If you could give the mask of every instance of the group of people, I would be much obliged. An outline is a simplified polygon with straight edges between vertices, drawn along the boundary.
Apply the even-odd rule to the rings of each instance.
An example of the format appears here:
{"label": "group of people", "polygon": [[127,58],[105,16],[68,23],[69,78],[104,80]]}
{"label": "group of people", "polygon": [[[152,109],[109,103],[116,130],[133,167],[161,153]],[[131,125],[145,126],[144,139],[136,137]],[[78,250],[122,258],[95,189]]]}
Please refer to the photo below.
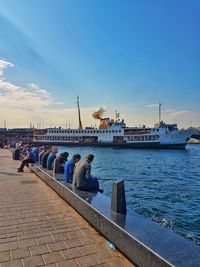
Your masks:
{"label": "group of people", "polygon": [[19,172],[23,172],[24,167],[29,165],[29,163],[34,163],[38,162],[42,167],[53,171],[53,173],[63,173],[66,182],[71,183],[75,186],[80,190],[89,191],[96,191],[103,192],[103,190],[99,188],[99,184],[98,179],[91,174],[91,164],[94,158],[94,154],[88,154],[85,159],[81,160],[81,154],[74,154],[70,160],[68,160],[69,152],[64,152],[57,156],[58,148],[53,146],[46,146],[39,148],[33,145],[34,146],[27,146],[25,150],[26,150],[25,157],[22,161],[20,167],[16,170]]}

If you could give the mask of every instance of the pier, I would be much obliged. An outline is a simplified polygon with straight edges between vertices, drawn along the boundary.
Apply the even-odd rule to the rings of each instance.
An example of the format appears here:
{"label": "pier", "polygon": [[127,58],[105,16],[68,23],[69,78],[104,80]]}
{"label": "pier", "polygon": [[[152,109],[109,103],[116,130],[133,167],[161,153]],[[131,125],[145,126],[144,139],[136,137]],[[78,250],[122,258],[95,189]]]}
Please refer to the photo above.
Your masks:
{"label": "pier", "polygon": [[16,170],[19,165],[19,161],[12,161],[10,151],[1,149],[0,152],[0,267],[34,267],[38,266],[59,267],[69,266],[73,267],[77,266],[81,267],[94,266],[108,267],[117,266],[134,266],[116,249],[114,250],[107,245],[106,239],[102,236],[53,190],[38,177],[27,168],[24,173],[17,173]]}

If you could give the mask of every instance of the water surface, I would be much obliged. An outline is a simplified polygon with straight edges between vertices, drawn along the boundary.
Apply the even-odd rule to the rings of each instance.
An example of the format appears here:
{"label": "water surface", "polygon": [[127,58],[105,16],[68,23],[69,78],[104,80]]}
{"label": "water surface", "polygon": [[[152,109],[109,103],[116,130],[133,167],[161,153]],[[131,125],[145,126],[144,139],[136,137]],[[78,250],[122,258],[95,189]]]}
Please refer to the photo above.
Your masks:
{"label": "water surface", "polygon": [[104,190],[104,194],[111,196],[112,183],[114,179],[125,179],[125,184],[128,210],[133,210],[172,230],[181,235],[196,242],[199,246],[200,244],[200,151],[200,145],[187,145],[186,150],[163,150],[127,149],[105,148],[83,147],[59,147],[59,152],[68,151],[71,156],[76,153],[80,153],[82,157],[89,153],[95,154],[95,158],[92,167],[92,173],[100,178],[100,182],[101,186]]}

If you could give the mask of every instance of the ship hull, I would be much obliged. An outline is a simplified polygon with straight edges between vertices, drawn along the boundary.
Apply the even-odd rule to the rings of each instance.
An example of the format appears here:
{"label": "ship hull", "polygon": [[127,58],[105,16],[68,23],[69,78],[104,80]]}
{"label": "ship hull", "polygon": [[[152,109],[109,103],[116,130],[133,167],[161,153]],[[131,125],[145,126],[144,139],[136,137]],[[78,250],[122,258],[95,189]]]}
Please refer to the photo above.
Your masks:
{"label": "ship hull", "polygon": [[44,140],[35,142],[35,144],[42,145],[52,145],[56,146],[75,147],[83,147],[87,146],[98,147],[107,147],[122,148],[126,148],[145,149],[185,149],[186,145],[186,143],[174,144],[162,144],[159,142],[155,142],[135,143],[103,143],[97,142],[93,143],[89,142],[74,142],[52,141],[54,142],[46,141],[42,141]]}

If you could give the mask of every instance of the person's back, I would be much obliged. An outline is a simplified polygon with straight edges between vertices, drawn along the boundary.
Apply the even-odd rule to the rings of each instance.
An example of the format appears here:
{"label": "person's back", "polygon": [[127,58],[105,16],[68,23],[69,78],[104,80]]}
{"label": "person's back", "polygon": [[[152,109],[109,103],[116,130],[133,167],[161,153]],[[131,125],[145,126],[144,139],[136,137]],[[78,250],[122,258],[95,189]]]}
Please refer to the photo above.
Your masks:
{"label": "person's back", "polygon": [[91,164],[94,158],[94,155],[90,154],[85,157],[85,160],[79,161],[76,166],[73,179],[73,184],[76,185],[79,190],[91,191],[95,191],[103,192],[103,190],[99,188],[99,183],[97,177],[93,177],[91,174]]}
{"label": "person's back", "polygon": [[56,157],[56,156],[52,151],[48,156],[47,160],[47,164],[45,165],[47,165],[47,169],[50,170],[52,169],[52,164],[54,160]]}
{"label": "person's back", "polygon": [[83,160],[82,160],[77,163],[73,179],[73,184],[77,185],[78,188],[86,187],[88,184],[88,180],[90,179],[91,175],[91,166],[90,162],[89,162],[85,159]]}
{"label": "person's back", "polygon": [[49,155],[49,154],[52,152],[48,151],[44,153],[41,159],[41,164],[43,168],[46,168],[47,166],[47,159]]}
{"label": "person's back", "polygon": [[52,151],[49,155],[47,159],[47,168],[48,170],[52,170],[52,164],[54,160],[56,157],[56,155],[58,151],[57,147],[53,147],[52,150]]}
{"label": "person's back", "polygon": [[27,153],[27,155],[29,158],[31,163],[35,163],[36,161],[35,153],[31,150]]}
{"label": "person's back", "polygon": [[62,156],[57,156],[59,157],[55,158],[52,164],[53,165],[52,169],[53,167],[53,173],[63,173],[61,170],[60,157]]}
{"label": "person's back", "polygon": [[64,177],[66,182],[71,183],[72,183],[73,177],[73,172],[75,164],[72,158],[71,160],[69,160],[65,163],[64,168]]}

